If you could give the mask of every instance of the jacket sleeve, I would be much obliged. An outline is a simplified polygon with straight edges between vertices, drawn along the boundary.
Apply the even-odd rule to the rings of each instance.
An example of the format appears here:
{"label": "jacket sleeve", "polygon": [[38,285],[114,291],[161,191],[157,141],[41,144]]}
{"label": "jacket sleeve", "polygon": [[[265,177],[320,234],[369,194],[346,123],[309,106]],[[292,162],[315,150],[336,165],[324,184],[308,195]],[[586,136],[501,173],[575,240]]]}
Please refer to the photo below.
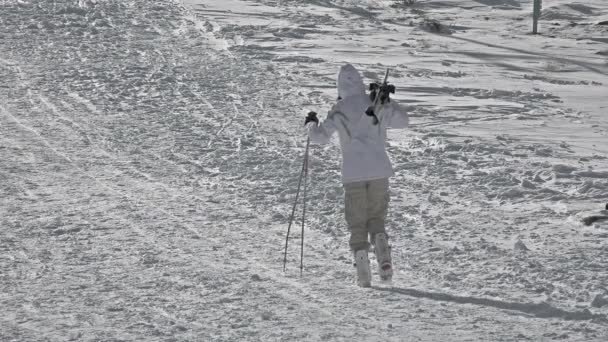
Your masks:
{"label": "jacket sleeve", "polygon": [[336,106],[334,106],[327,116],[325,120],[318,124],[314,123],[309,123],[307,126],[310,139],[311,143],[316,144],[325,144],[329,143],[333,134],[337,129],[335,118]]}
{"label": "jacket sleeve", "polygon": [[381,107],[380,112],[380,117],[383,122],[387,128],[391,128],[395,129],[406,128],[409,124],[408,112],[405,107],[397,104],[396,102],[392,101]]}

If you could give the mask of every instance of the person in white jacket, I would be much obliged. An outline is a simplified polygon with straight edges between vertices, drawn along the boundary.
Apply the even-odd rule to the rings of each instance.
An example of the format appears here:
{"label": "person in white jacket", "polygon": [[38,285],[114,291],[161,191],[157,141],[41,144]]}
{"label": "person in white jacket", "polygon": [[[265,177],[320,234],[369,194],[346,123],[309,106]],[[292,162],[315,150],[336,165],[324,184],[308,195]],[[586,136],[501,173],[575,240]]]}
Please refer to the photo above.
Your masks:
{"label": "person in white jacket", "polygon": [[341,67],[338,77],[338,101],[332,108],[323,122],[319,122],[315,112],[310,112],[305,121],[312,144],[324,144],[329,142],[333,134],[337,132],[339,137],[342,155],[342,180],[345,191],[345,215],[350,233],[350,248],[354,252],[358,275],[359,286],[371,287],[371,274],[369,267],[368,251],[371,243],[377,256],[380,276],[384,280],[389,280],[392,276],[392,261],[385,227],[389,198],[389,177],[393,176],[394,172],[386,150],[387,128],[405,128],[408,124],[407,112],[388,97],[388,92],[380,99],[379,109],[374,116],[366,114],[366,110],[373,105],[376,93],[366,95],[364,83],[358,71],[350,63]]}

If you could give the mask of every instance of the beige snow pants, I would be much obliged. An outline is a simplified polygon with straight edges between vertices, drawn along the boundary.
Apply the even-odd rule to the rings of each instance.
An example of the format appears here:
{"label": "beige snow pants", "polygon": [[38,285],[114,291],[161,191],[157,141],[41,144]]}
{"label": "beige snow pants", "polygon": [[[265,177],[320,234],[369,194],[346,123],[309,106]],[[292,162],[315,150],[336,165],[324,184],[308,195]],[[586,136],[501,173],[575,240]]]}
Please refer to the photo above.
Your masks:
{"label": "beige snow pants", "polygon": [[385,221],[387,214],[389,199],[389,182],[387,178],[368,181],[349,183],[344,183],[345,195],[345,214],[347,223],[351,234],[350,239],[350,248],[354,251],[364,249],[368,250],[370,245],[369,241],[374,241],[374,237],[376,233],[385,233]]}

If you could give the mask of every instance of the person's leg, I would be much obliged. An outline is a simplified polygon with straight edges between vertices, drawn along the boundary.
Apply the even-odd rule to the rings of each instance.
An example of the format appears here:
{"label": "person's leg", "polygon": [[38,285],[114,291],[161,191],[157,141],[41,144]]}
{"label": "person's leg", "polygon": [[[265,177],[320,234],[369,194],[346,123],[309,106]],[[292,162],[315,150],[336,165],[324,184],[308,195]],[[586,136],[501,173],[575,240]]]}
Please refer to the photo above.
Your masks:
{"label": "person's leg", "polygon": [[385,221],[387,213],[389,198],[388,179],[372,180],[368,186],[368,216],[367,227],[369,231],[371,243],[374,245],[374,252],[376,256],[378,264],[378,271],[381,279],[387,281],[391,279],[393,274],[392,265],[391,250],[385,228]]}
{"label": "person's leg", "polygon": [[389,201],[389,183],[388,179],[378,179],[368,182],[367,197],[367,219],[366,226],[370,236],[370,240],[373,244],[375,240],[375,234],[380,233],[386,233],[385,226],[385,222],[387,214]]}
{"label": "person's leg", "polygon": [[345,215],[348,227],[351,234],[350,239],[350,248],[354,251],[363,250],[368,250],[369,248],[367,224],[367,197],[366,182],[356,182],[354,183],[348,183],[344,184],[345,194]]}

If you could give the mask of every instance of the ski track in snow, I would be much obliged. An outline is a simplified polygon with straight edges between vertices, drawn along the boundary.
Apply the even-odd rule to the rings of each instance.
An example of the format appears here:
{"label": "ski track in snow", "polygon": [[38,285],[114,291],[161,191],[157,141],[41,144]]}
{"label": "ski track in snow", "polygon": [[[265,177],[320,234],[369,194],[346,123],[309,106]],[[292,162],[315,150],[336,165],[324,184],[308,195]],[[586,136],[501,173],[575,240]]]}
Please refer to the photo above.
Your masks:
{"label": "ski track in snow", "polygon": [[[608,200],[605,104],[596,98],[608,91],[606,59],[597,53],[606,27],[594,24],[608,17],[608,8],[598,0],[586,5],[558,1],[546,8],[540,36],[528,36],[528,5],[519,0],[419,1],[413,6],[391,7],[392,1],[343,0],[182,2],[172,1],[25,1],[0,3],[0,223],[0,270],[1,340],[192,340],[211,341],[280,340],[461,341],[563,340],[606,341],[608,308],[590,305],[597,296],[608,296],[607,226],[602,222],[584,228],[579,219]],[[372,290],[356,288],[344,221],[338,143],[312,148],[303,278],[299,278],[299,217],[293,224],[286,274],[282,270],[284,240],[304,150],[303,116],[308,110],[327,111],[335,99],[335,74],[345,61],[361,66],[367,81],[377,80],[390,67],[390,81],[397,86],[396,100],[412,107],[411,129],[390,133],[389,150],[397,175],[392,179],[389,224],[396,271],[392,284],[376,284]]]}

